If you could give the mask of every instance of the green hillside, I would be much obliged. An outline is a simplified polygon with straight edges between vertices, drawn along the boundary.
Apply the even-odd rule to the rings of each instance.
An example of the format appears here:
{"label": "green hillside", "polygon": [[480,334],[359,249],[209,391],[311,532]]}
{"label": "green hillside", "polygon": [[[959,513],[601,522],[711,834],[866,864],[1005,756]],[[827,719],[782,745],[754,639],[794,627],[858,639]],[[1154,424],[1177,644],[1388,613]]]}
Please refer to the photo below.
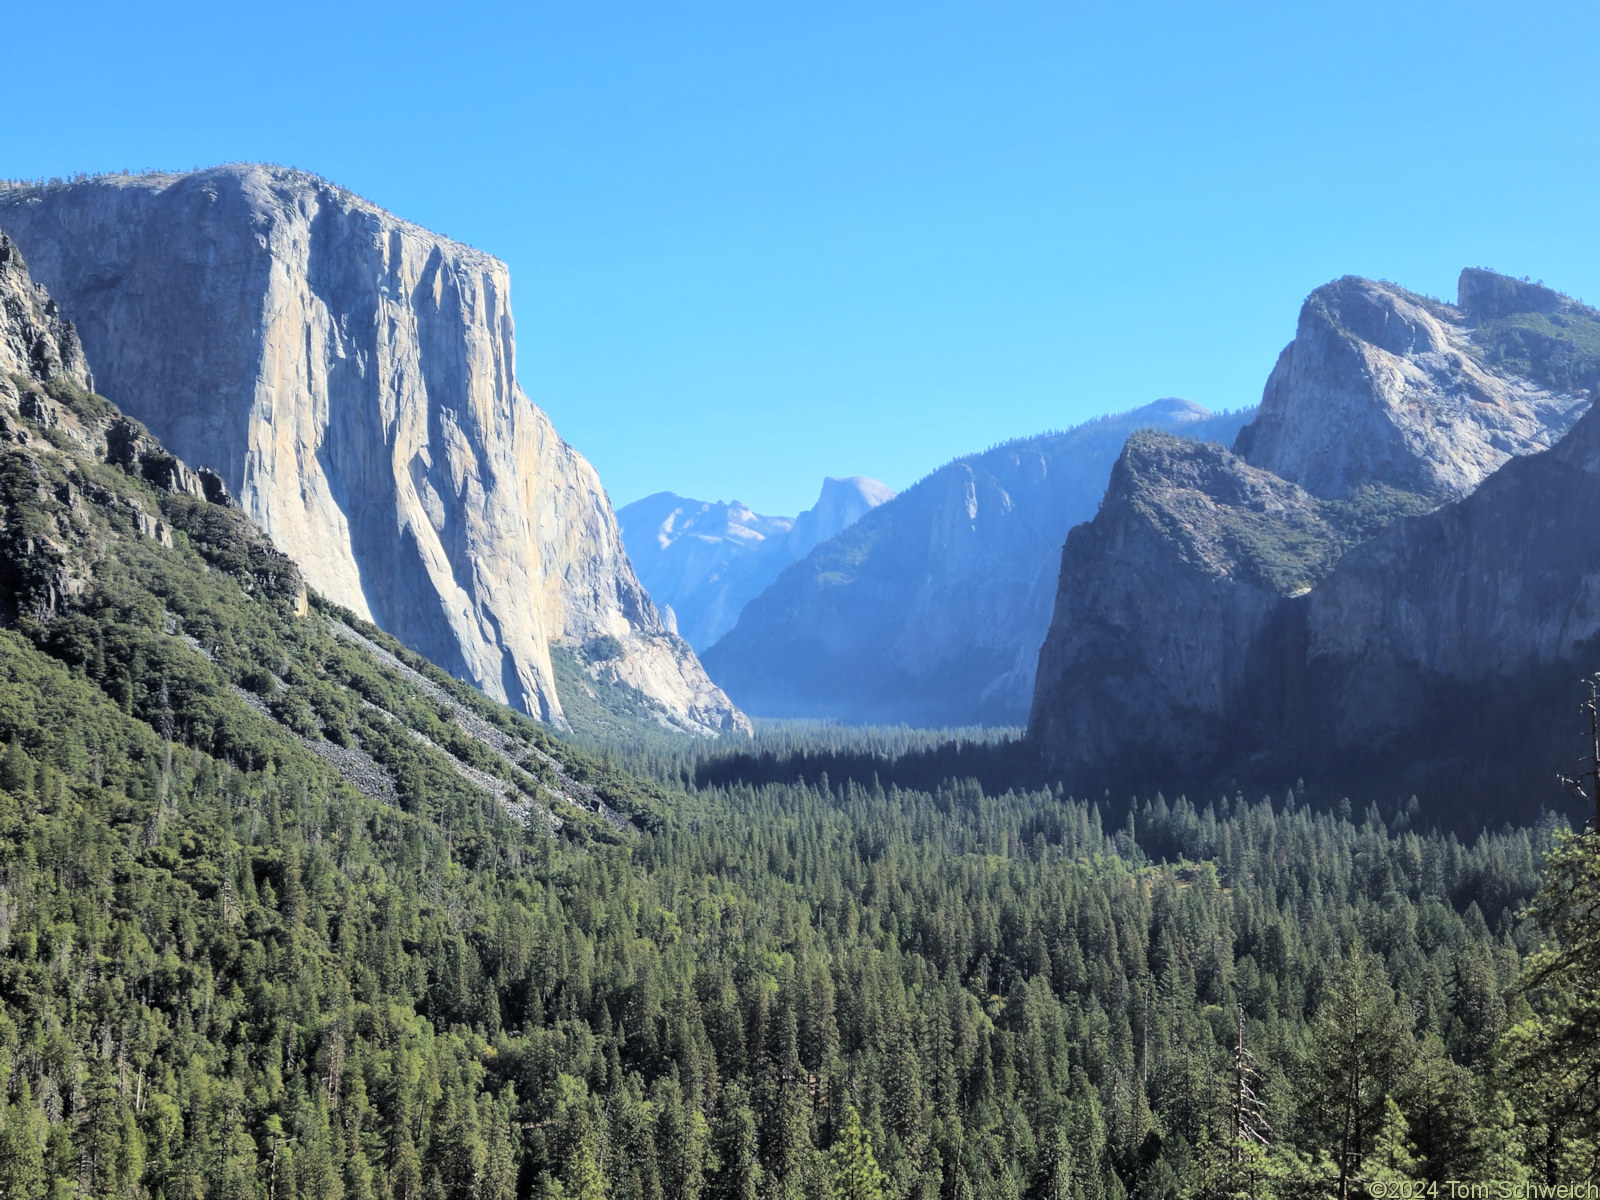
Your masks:
{"label": "green hillside", "polygon": [[[1424,1180],[1560,1176],[1594,1169],[1595,1121],[1562,1108],[1567,1086],[1549,1072],[1574,1024],[1569,971],[1525,996],[1515,985],[1538,934],[1525,918],[1556,823],[1460,841],[1412,828],[1413,806],[1341,817],[1282,802],[1084,804],[1047,789],[991,795],[971,780],[899,787],[898,764],[926,773],[941,751],[904,736],[849,782],[795,778],[820,761],[782,737],[759,759],[654,755],[672,788],[581,752],[306,593],[297,570],[195,476],[97,398],[19,378],[30,416],[6,411],[0,457],[0,1143],[0,1197],[682,1200],[1321,1195],[1409,1172]],[[1267,1148],[1240,1142],[1234,1121],[1241,1078],[1254,1090],[1247,1120],[1272,1131]],[[825,744],[819,749],[861,767],[876,750]]]}

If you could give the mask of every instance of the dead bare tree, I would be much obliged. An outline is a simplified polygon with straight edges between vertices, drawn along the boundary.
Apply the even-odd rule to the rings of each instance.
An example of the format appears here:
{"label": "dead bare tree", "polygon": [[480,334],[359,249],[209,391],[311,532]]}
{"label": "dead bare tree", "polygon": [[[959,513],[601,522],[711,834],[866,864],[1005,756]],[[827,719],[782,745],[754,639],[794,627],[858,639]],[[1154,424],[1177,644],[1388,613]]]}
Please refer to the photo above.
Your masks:
{"label": "dead bare tree", "polygon": [[1234,1084],[1231,1113],[1233,1142],[1232,1157],[1236,1165],[1242,1161],[1246,1144],[1253,1143],[1265,1148],[1270,1145],[1271,1128],[1265,1117],[1265,1106],[1255,1090],[1259,1083],[1253,1056],[1245,1043],[1245,1012],[1240,1004],[1237,1015],[1237,1036],[1234,1067]]}
{"label": "dead bare tree", "polygon": [[[1583,681],[1589,689],[1589,699],[1580,705],[1580,711],[1589,715],[1591,742],[1591,755],[1581,760],[1589,764],[1589,770],[1580,773],[1576,778],[1558,774],[1558,779],[1562,785],[1593,804],[1595,812],[1594,825],[1596,832],[1600,834],[1600,673],[1595,673]],[[1589,783],[1586,790],[1585,779]]]}

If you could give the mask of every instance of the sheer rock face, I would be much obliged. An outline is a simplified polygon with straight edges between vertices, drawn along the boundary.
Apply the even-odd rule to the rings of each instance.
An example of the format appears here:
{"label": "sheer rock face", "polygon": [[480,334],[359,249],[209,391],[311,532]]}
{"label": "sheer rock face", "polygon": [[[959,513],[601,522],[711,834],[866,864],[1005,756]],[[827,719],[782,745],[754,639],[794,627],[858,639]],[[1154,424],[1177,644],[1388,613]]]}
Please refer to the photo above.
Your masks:
{"label": "sheer rock face", "polygon": [[1023,439],[947,464],[816,548],[746,606],[736,626],[704,656],[709,671],[742,706],[759,715],[827,718],[916,725],[1017,724],[1026,719],[1041,644],[1049,624],[1063,539],[1072,525],[1092,517],[1108,476],[1129,433],[1155,426],[1196,438],[1234,436],[1245,414],[1212,414],[1184,400],[1167,399],[1064,431]]}
{"label": "sheer rock face", "polygon": [[697,651],[703,651],[734,626],[744,605],[772,583],[784,567],[849,526],[873,508],[893,498],[895,493],[879,481],[859,477],[825,479],[816,505],[795,517],[761,515],[740,503],[698,501],[662,491],[620,508],[617,515],[630,559],[653,599],[667,607],[677,628]]}
{"label": "sheer rock face", "polygon": [[1549,386],[1553,379],[1593,378],[1600,369],[1600,315],[1545,290],[1486,272],[1464,271],[1459,308],[1424,300],[1388,285],[1346,278],[1317,291],[1302,310],[1298,334],[1271,374],[1257,421],[1241,431],[1232,454],[1218,448],[1178,450],[1148,439],[1131,439],[1097,516],[1067,539],[1052,624],[1041,657],[1029,732],[1052,765],[1080,787],[1182,787],[1252,780],[1275,785],[1317,772],[1355,787],[1357,766],[1395,748],[1451,745],[1461,763],[1473,756],[1454,734],[1418,714],[1445,712],[1440,681],[1477,679],[1553,661],[1600,630],[1593,560],[1560,561],[1557,499],[1534,500],[1537,479],[1572,475],[1600,427],[1590,415],[1563,439],[1590,401],[1590,389]]}
{"label": "sheer rock face", "polygon": [[1581,679],[1600,663],[1600,411],[1590,410],[1552,450],[1510,460],[1468,497],[1400,521],[1347,552],[1311,591],[1287,600],[1234,660],[1237,680],[1211,744],[1198,752],[1229,777],[1270,787],[1304,777],[1332,795],[1380,788],[1384,799],[1418,793],[1440,818],[1475,823],[1563,807],[1571,798],[1553,783],[1556,770],[1571,770],[1586,732],[1577,709]]}
{"label": "sheer rock face", "polygon": [[1259,417],[1242,432],[1235,449],[1250,462],[1326,498],[1340,498],[1363,484],[1381,483],[1451,500],[1466,495],[1509,458],[1549,448],[1582,412],[1585,400],[1485,366],[1471,336],[1471,319],[1465,310],[1426,300],[1392,285],[1349,276],[1314,291],[1301,310],[1296,338],[1282,353],[1264,389]]}
{"label": "sheer rock face", "polygon": [[1336,726],[1346,742],[1414,722],[1418,679],[1480,686],[1486,703],[1500,680],[1553,664],[1569,664],[1572,677],[1597,664],[1579,665],[1600,635],[1600,411],[1591,411],[1549,452],[1507,464],[1470,497],[1415,520],[1402,522],[1344,557],[1330,577],[1305,599],[1306,660],[1361,684],[1358,702],[1338,697]]}
{"label": "sheer rock face", "polygon": [[704,729],[743,727],[744,719],[707,678],[689,648],[666,629],[628,565],[608,502],[592,467],[563,441],[516,384],[508,273],[503,262],[398,219],[313,175],[245,164],[180,176],[107,177],[62,187],[0,191],[0,225],[16,239],[39,277],[77,322],[88,354],[115,383],[112,401],[147,424],[180,458],[213,466],[255,522],[302,565],[312,586],[490,693],[547,720],[562,720],[550,657],[551,644],[615,636],[624,649],[606,668],[659,703],[679,724]]}
{"label": "sheer rock face", "polygon": [[74,326],[63,318],[57,305],[44,287],[34,282],[14,241],[0,232],[0,387],[17,390],[8,376],[22,376],[39,382],[61,375],[83,390],[93,391],[93,381]]}
{"label": "sheer rock face", "polygon": [[785,551],[790,561],[804,557],[817,545],[847,528],[873,509],[893,499],[896,493],[880,481],[861,476],[825,478],[816,503],[796,517],[786,540]]}
{"label": "sheer rock face", "polygon": [[1286,597],[1302,594],[1345,534],[1340,513],[1296,485],[1252,466],[1222,447],[1143,432],[1128,439],[1095,520],[1071,529],[1062,554],[1055,617],[1041,650],[1028,732],[1061,763],[1079,767],[1115,760],[1137,750],[1152,777],[1181,766],[1181,755],[1209,753],[1230,738],[1232,711],[1249,675],[1248,648],[1272,626]]}

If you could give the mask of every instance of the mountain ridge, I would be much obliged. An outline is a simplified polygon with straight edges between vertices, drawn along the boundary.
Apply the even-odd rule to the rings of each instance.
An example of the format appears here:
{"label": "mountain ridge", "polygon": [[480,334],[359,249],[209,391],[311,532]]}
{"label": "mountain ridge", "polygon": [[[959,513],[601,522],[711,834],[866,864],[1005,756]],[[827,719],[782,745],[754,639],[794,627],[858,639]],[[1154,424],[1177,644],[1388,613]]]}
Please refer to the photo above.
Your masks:
{"label": "mountain ridge", "polygon": [[[1426,760],[1425,719],[1404,709],[1463,712],[1459,701],[1443,705],[1433,679],[1484,679],[1450,660],[1441,647],[1469,630],[1450,606],[1448,575],[1504,577],[1553,597],[1536,579],[1555,567],[1547,560],[1532,576],[1510,565],[1517,536],[1502,524],[1500,550],[1449,555],[1403,621],[1390,599],[1407,593],[1406,567],[1364,568],[1426,529],[1443,545],[1457,513],[1482,514],[1510,480],[1527,478],[1577,452],[1576,432],[1594,427],[1591,389],[1555,390],[1549,384],[1600,376],[1600,312],[1524,290],[1518,281],[1463,271],[1460,306],[1425,300],[1394,286],[1346,277],[1312,293],[1303,309],[1296,337],[1269,377],[1258,422],[1242,429],[1232,451],[1212,449],[1220,479],[1254,474],[1259,491],[1201,482],[1186,507],[1166,498],[1193,470],[1193,450],[1141,471],[1145,446],[1131,439],[1098,515],[1066,539],[1054,616],[1042,652],[1028,735],[1050,766],[1075,786],[1223,786],[1284,783],[1283,772],[1318,774],[1323,787],[1366,787],[1385,775],[1351,765],[1400,762],[1380,749],[1403,743]],[[1508,321],[1506,305],[1531,294],[1539,312],[1564,312],[1575,330],[1561,354],[1529,339],[1549,332]],[[1258,492],[1292,489],[1305,520],[1288,534]],[[1208,529],[1223,530],[1234,555],[1191,553]],[[1475,756],[1456,736],[1434,729],[1437,746],[1451,746],[1457,775]],[[1432,646],[1401,646],[1397,637],[1424,624],[1434,630]],[[1550,521],[1549,502],[1522,501],[1525,520]],[[1520,683],[1516,695],[1546,717],[1550,709]],[[1504,744],[1473,719],[1482,747]],[[1539,654],[1526,654],[1512,670],[1527,673]],[[1480,605],[1478,626],[1501,628]],[[1516,643],[1524,634],[1507,626],[1500,633]],[[1333,319],[1352,308],[1358,321]],[[1485,311],[1484,293],[1501,306]],[[1527,721],[1501,712],[1518,729]]]}
{"label": "mountain ridge", "polygon": [[1203,436],[1234,436],[1245,414],[1212,414],[1190,402],[1171,398],[1055,433],[1010,440],[939,467],[783,572],[769,589],[747,604],[736,626],[703,656],[709,672],[743,706],[759,716],[825,718],[867,723],[942,726],[1021,723],[1027,714],[1038,650],[1048,624],[1061,543],[1071,525],[1092,515],[1121,442],[1134,430],[1155,422]]}
{"label": "mountain ridge", "polygon": [[784,567],[894,495],[884,483],[862,476],[839,478],[825,477],[815,505],[794,517],[761,515],[740,502],[702,501],[668,492],[655,493],[617,509],[619,528],[630,559],[652,598],[671,609],[675,627],[698,652],[717,641],[735,622],[744,605],[775,579]]}

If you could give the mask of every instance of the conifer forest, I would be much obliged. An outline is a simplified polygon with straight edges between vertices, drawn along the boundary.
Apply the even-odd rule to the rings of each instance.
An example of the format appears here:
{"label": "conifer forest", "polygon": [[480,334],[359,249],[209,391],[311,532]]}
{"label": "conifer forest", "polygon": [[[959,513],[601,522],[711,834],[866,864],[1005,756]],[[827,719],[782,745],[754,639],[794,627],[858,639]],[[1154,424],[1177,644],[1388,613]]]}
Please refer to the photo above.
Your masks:
{"label": "conifer forest", "polygon": [[[306,589],[236,511],[158,489],[135,472],[87,460],[56,430],[9,448],[1,468],[13,619],[0,646],[0,1197],[592,1200],[983,1200],[1394,1195],[1455,1180],[1566,1184],[1600,1175],[1599,843],[1560,816],[1466,834],[1425,823],[1415,803],[1310,805],[1302,794],[1077,799],[1049,786],[997,787],[1009,741],[779,730],[740,758],[658,741],[586,750],[484,697]],[[96,397],[57,388],[64,423],[112,420]],[[982,775],[922,779],[939,755],[967,756]],[[139,534],[139,511],[161,512],[171,544]]]}

